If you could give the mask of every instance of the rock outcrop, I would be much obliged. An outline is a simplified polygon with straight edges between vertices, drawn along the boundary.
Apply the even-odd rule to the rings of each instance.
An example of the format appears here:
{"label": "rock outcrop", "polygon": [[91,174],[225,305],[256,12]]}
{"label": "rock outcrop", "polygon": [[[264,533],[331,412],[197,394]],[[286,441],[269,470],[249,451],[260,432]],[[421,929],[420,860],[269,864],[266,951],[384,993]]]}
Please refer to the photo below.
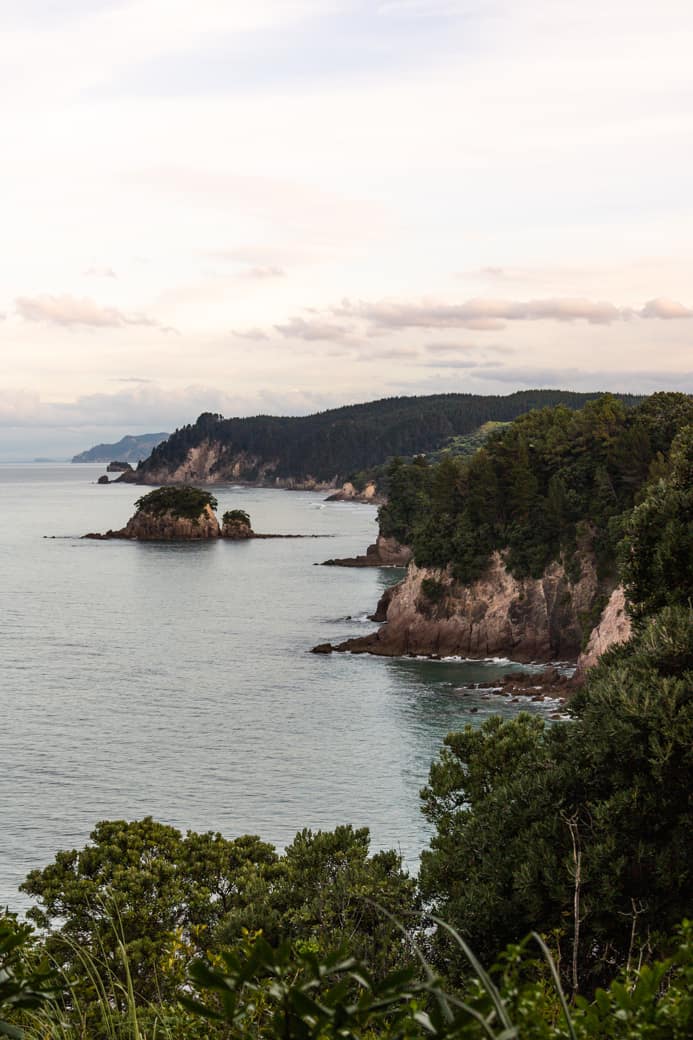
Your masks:
{"label": "rock outcrop", "polygon": [[471,658],[506,657],[522,662],[564,660],[576,660],[582,647],[584,618],[589,616],[602,593],[593,556],[585,551],[581,559],[581,572],[577,581],[571,581],[561,562],[552,562],[540,579],[517,579],[507,571],[500,552],[494,554],[482,578],[467,585],[455,581],[448,569],[426,569],[410,564],[406,578],[387,592],[374,616],[376,620],[384,618],[384,623],[376,633],[342,642],[334,650],[390,656],[407,655],[462,656]]}
{"label": "rock outcrop", "polygon": [[333,491],[337,486],[336,479],[319,481],[309,475],[302,479],[275,476],[279,460],[262,458],[243,451],[235,451],[207,438],[197,445],[189,448],[184,459],[179,465],[157,467],[153,465],[124,473],[117,479],[121,482],[160,486],[165,485],[192,484],[215,485],[233,482],[246,485],[306,491]]}
{"label": "rock outcrop", "polygon": [[208,504],[196,519],[178,516],[169,511],[159,514],[155,514],[139,510],[131,517],[125,527],[119,530],[110,530],[104,534],[89,533],[83,537],[91,539],[120,539],[154,541],[182,541],[214,539],[220,537],[221,532],[218,519]]}
{"label": "rock outcrop", "polygon": [[197,518],[178,517],[169,512],[157,515],[139,511],[129,520],[123,531],[123,537],[142,540],[201,540],[220,537],[220,528],[218,520],[211,507],[208,504]]}
{"label": "rock outcrop", "polygon": [[622,586],[617,586],[613,591],[602,613],[598,624],[593,628],[585,648],[578,659],[575,677],[577,681],[583,680],[588,669],[594,666],[602,654],[611,647],[627,641],[631,634],[631,622],[626,610],[625,596]]}
{"label": "rock outcrop", "polygon": [[225,513],[222,519],[221,537],[233,540],[247,540],[255,537],[255,533],[253,532],[249,516],[244,512],[240,510],[233,510]]}
{"label": "rock outcrop", "polygon": [[376,483],[372,481],[365,485],[362,491],[358,491],[351,482],[345,482],[340,489],[333,494],[327,497],[326,501],[330,502],[345,501],[369,504],[381,504],[386,500],[383,496],[378,494]]}
{"label": "rock outcrop", "polygon": [[324,561],[323,566],[357,567],[406,567],[412,559],[412,550],[407,546],[401,545],[395,538],[387,538],[379,534],[376,542],[367,548],[366,554],[351,558],[337,558]]}

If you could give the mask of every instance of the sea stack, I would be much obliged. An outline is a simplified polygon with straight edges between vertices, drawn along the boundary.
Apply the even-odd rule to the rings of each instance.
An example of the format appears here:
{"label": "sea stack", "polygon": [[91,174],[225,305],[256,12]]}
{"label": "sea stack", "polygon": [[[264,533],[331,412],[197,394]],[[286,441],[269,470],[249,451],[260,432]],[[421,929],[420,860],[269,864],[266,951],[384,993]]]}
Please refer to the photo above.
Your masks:
{"label": "sea stack", "polygon": [[252,538],[255,536],[252,529],[249,515],[243,510],[238,509],[225,512],[222,519],[222,524],[221,537],[234,540],[244,540]]}
{"label": "sea stack", "polygon": [[89,534],[84,537],[99,539],[111,539],[115,538],[154,541],[179,541],[217,539],[221,533],[219,522],[215,514],[217,500],[208,492],[190,486],[160,487],[142,497],[135,503],[136,511],[124,528],[116,531],[110,530],[104,534]]}

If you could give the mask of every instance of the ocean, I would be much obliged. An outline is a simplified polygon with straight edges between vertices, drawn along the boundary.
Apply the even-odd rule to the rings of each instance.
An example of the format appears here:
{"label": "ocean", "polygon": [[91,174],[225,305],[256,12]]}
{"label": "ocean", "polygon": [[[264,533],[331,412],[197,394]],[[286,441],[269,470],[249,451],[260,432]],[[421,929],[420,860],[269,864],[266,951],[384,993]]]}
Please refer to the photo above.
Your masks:
{"label": "ocean", "polygon": [[[513,714],[519,706],[459,688],[517,668],[508,662],[435,661],[309,654],[312,645],[364,633],[373,625],[368,619],[384,589],[403,574],[394,570],[317,567],[323,559],[362,553],[378,532],[374,506],[325,502],[322,494],[228,487],[215,489],[220,509],[244,508],[257,532],[327,535],[323,538],[182,544],[83,541],[81,534],[123,526],[142,490],[130,485],[97,486],[104,466],[61,464],[1,464],[0,479],[0,904],[21,911],[28,904],[17,888],[30,869],[48,864],[58,850],[83,846],[97,820],[152,817],[185,830],[218,830],[229,838],[251,832],[283,848],[300,828],[329,829],[343,823],[370,827],[373,849],[395,847],[413,870],[430,835],[419,809],[419,792],[446,733],[494,713]],[[528,702],[528,710],[547,712],[547,706]]]}

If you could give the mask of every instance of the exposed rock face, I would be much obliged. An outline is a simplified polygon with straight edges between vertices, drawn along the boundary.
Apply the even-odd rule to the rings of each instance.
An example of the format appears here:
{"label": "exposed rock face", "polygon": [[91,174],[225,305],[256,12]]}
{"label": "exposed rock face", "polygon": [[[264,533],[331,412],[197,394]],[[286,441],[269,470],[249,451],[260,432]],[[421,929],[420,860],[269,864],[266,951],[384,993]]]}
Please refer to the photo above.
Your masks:
{"label": "exposed rock face", "polygon": [[210,485],[233,482],[255,486],[273,487],[295,490],[329,491],[336,487],[336,480],[319,481],[309,476],[301,480],[288,477],[277,477],[275,473],[278,463],[278,459],[263,459],[245,452],[235,452],[214,441],[206,440],[188,450],[185,460],[175,468],[163,467],[158,469],[148,468],[144,472],[140,470],[126,472],[118,479],[124,482],[151,485],[199,484]]}
{"label": "exposed rock face", "polygon": [[330,559],[324,562],[323,566],[360,567],[406,567],[412,559],[412,551],[408,546],[404,546],[391,537],[387,538],[379,534],[376,542],[367,548],[366,554],[352,558],[342,558]]}
{"label": "exposed rock face", "polygon": [[592,631],[584,651],[579,655],[575,677],[578,681],[584,678],[586,671],[597,663],[600,656],[610,647],[627,641],[631,634],[631,622],[626,610],[625,596],[622,586],[617,586],[613,591],[598,623]]}
{"label": "exposed rock face", "polygon": [[198,540],[220,537],[220,528],[217,518],[210,506],[206,506],[198,518],[194,520],[182,517],[175,517],[169,512],[157,515],[139,511],[129,520],[123,531],[123,537],[144,540]]}
{"label": "exposed rock face", "polygon": [[132,471],[133,468],[129,462],[117,461],[112,461],[107,466],[107,472],[125,472]]}
{"label": "exposed rock face", "polygon": [[376,633],[342,643],[335,649],[389,656],[409,654],[450,656],[459,655],[474,658],[502,656],[521,661],[576,660],[580,651],[583,635],[581,619],[588,615],[600,593],[594,558],[588,552],[583,555],[580,579],[574,583],[569,580],[561,563],[553,562],[540,579],[516,579],[507,570],[500,554],[495,552],[483,577],[469,586],[455,582],[448,570],[422,569],[412,563],[403,582],[387,591],[374,618],[385,616],[385,622]]}
{"label": "exposed rock face", "polygon": [[250,524],[240,519],[228,519],[224,518],[221,530],[221,537],[233,540],[244,540],[253,538],[255,535]]}
{"label": "exposed rock face", "polygon": [[87,534],[85,538],[100,539],[125,539],[155,541],[201,540],[218,538],[220,534],[219,521],[210,506],[206,506],[196,520],[175,516],[170,512],[153,514],[139,509],[123,528],[116,531],[110,530],[104,534]]}
{"label": "exposed rock face", "polygon": [[326,501],[330,502],[337,501],[350,501],[369,504],[380,504],[385,501],[384,497],[378,494],[376,484],[372,481],[367,484],[363,490],[359,492],[351,482],[345,482],[340,490],[329,496]]}
{"label": "exposed rock face", "polygon": [[107,485],[111,482],[110,481],[107,475],[103,474],[98,478],[97,483],[97,484],[102,485]]}

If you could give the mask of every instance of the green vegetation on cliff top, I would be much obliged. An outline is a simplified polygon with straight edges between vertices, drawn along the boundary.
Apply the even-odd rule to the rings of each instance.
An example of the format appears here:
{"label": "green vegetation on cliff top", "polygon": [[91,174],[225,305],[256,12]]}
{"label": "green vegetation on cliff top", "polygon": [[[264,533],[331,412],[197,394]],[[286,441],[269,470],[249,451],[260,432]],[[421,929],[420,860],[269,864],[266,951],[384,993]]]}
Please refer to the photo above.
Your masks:
{"label": "green vegetation on cliff top", "polygon": [[[406,465],[395,459],[387,469],[389,501],[379,512],[381,532],[413,547],[416,563],[433,567],[451,566],[454,577],[466,582],[481,575],[493,550],[505,551],[507,567],[517,576],[540,576],[549,562],[563,554],[569,569],[579,542],[586,541],[595,549],[602,574],[616,571],[616,545],[621,535],[618,519],[639,502],[648,483],[668,473],[674,462],[668,458],[674,436],[693,420],[693,397],[679,393],[656,393],[631,409],[609,394],[574,412],[562,405],[530,412],[490,435],[483,446],[469,459],[446,455],[434,466],[421,457]],[[670,541],[680,545],[668,569],[684,566],[683,556],[690,558],[690,530],[671,526]],[[643,546],[647,538],[648,515],[641,509],[632,521],[641,526]],[[670,489],[667,500],[672,510],[685,489]],[[658,506],[664,523],[667,505]]]}
{"label": "green vegetation on cliff top", "polygon": [[196,521],[208,506],[215,511],[218,504],[216,498],[208,492],[191,486],[171,486],[156,489],[143,496],[136,501],[135,505],[138,510],[149,515],[160,516],[169,513],[175,518],[183,518]]}
{"label": "green vegetation on cliff top", "polygon": [[[209,440],[222,448],[214,472],[222,473],[231,458],[241,467],[235,471],[235,477],[249,481],[257,480],[262,466],[270,466],[270,477],[342,482],[353,474],[381,464],[395,456],[409,456],[442,448],[453,438],[472,434],[489,421],[509,421],[532,409],[561,404],[570,409],[578,409],[600,395],[551,390],[528,390],[501,397],[454,393],[419,397],[396,397],[334,409],[308,416],[294,417],[261,416],[225,419],[219,414],[203,413],[194,424],[179,429],[155,449],[137,470],[141,476],[171,472],[184,461],[189,450]],[[625,404],[636,404],[641,398],[622,395]]]}

